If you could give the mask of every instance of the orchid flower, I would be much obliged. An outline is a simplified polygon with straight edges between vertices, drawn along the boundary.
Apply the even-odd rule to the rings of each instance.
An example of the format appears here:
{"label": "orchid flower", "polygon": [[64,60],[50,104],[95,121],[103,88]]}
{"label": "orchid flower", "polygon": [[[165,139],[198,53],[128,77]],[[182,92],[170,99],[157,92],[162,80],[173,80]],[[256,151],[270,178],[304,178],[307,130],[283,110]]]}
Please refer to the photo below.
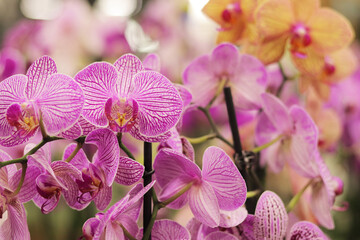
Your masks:
{"label": "orchid flower", "polygon": [[253,16],[257,5],[258,0],[210,0],[204,7],[202,11],[217,23],[220,25],[219,33],[217,39],[217,43],[224,42],[229,42],[236,43],[249,40],[254,36],[255,24],[255,20]]}
{"label": "orchid flower", "polygon": [[[116,136],[110,129],[98,129],[91,132],[87,137],[85,143],[95,144],[98,148],[98,150],[90,163],[82,149],[81,149],[69,163],[82,172],[82,180],[76,180],[79,189],[78,194],[78,201],[73,207],[77,209],[82,209],[88,205],[93,199],[96,206],[99,210],[104,210],[110,202],[112,197],[112,189],[111,187],[114,181],[124,185],[130,185],[136,183],[142,176],[145,168],[139,163],[127,157],[120,157],[120,150]],[[75,149],[76,145],[71,143],[65,150],[63,159],[67,159]]]}
{"label": "orchid flower", "polygon": [[262,151],[261,158],[262,162],[266,161],[272,171],[277,172],[281,171],[286,161],[300,174],[305,177],[312,178],[318,176],[318,169],[314,159],[317,150],[318,138],[318,130],[315,124],[309,115],[301,107],[294,105],[289,109],[277,98],[270,94],[264,93],[262,96],[262,100],[264,113],[261,114],[256,129],[256,136],[257,144],[262,145],[274,140],[279,139],[275,143]]}
{"label": "orchid flower", "polygon": [[84,118],[91,123],[98,127],[107,127],[116,132],[130,132],[131,135],[138,139],[150,142],[156,142],[167,138],[166,132],[178,122],[182,108],[182,102],[178,92],[169,80],[159,73],[152,71],[145,71],[144,67],[140,60],[135,56],[131,54],[126,54],[121,57],[112,65],[106,62],[99,62],[91,64],[76,74],[75,79],[81,86],[84,92],[85,98],[84,108],[82,113]]}
{"label": "orchid flower", "polygon": [[0,144],[4,146],[13,146],[26,142],[29,138],[33,136],[39,127],[40,119],[42,119],[45,129],[48,134],[57,134],[70,128],[77,120],[81,113],[84,102],[84,98],[83,93],[80,87],[71,77],[57,73],[55,62],[49,56],[43,56],[34,62],[29,68],[26,75],[19,74],[9,77],[0,83]]}
{"label": "orchid flower", "polygon": [[[266,71],[263,65],[259,60],[252,56],[238,53],[238,49],[232,44],[225,43],[219,45],[212,51],[211,55],[204,55],[194,60],[190,64],[185,70],[183,74],[184,85],[188,87],[193,96],[193,103],[199,106],[206,107],[216,95],[222,93],[222,86],[231,86],[233,91],[234,101],[235,107],[242,110],[251,110],[260,108],[261,102],[260,95],[265,92],[266,86]],[[213,104],[220,103],[224,98],[218,98]]]}
{"label": "orchid flower", "polygon": [[[36,185],[37,193],[34,197],[33,201],[41,209],[42,213],[47,214],[54,210],[57,205],[62,194],[70,207],[74,206],[77,201],[77,194],[79,190],[75,180],[82,180],[81,172],[72,165],[64,161],[57,161],[51,162],[51,157],[50,144],[48,143],[34,154],[28,156],[28,165],[38,167],[41,173],[36,179]],[[28,144],[25,148],[25,152],[33,148],[36,144]]]}
{"label": "orchid flower", "polygon": [[216,147],[209,147],[205,152],[203,158],[203,171],[192,161],[183,155],[171,149],[161,149],[155,158],[154,163],[155,176],[159,185],[163,189],[158,199],[161,201],[168,199],[176,194],[180,191],[188,190],[167,206],[176,209],[180,208],[189,202],[190,208],[197,220],[211,227],[215,227],[223,225],[221,211],[234,211],[244,204],[246,197],[246,185],[244,180],[231,159],[224,151]]}
{"label": "orchid flower", "polygon": [[289,240],[297,239],[298,240],[310,240],[314,239],[319,240],[328,240],[329,238],[323,233],[319,227],[312,223],[307,221],[301,221],[296,223],[292,226],[292,227],[290,231],[290,236]]}
{"label": "orchid flower", "polygon": [[84,237],[87,239],[91,239],[95,240],[102,239],[108,240],[113,239],[118,239],[122,240],[125,239],[124,229],[133,236],[136,236],[139,230],[138,226],[136,222],[139,216],[142,203],[141,199],[146,192],[154,185],[155,181],[144,187],[140,184],[138,184],[130,190],[128,194],[122,199],[116,203],[111,207],[104,213],[97,214],[95,218],[91,218],[87,220],[84,224],[83,229]]}
{"label": "orchid flower", "polygon": [[[16,192],[21,176],[23,170],[17,170],[16,166],[13,164],[5,166],[0,169],[0,239],[26,240],[30,240],[30,234],[28,228],[25,210],[23,203],[30,201],[36,193],[35,180],[40,173],[39,168],[31,166],[27,167],[25,178],[20,191]],[[8,154],[0,150],[0,161],[3,162],[13,159]]]}
{"label": "orchid flower", "polygon": [[354,32],[348,20],[338,13],[328,8],[321,8],[319,0],[306,0],[302,1],[292,0],[269,0],[261,3],[255,13],[256,23],[259,33],[263,37],[257,51],[256,55],[266,64],[278,61],[283,54],[287,43],[289,43],[292,55],[299,58],[307,58],[306,50],[322,55],[327,54],[348,46],[354,37]]}

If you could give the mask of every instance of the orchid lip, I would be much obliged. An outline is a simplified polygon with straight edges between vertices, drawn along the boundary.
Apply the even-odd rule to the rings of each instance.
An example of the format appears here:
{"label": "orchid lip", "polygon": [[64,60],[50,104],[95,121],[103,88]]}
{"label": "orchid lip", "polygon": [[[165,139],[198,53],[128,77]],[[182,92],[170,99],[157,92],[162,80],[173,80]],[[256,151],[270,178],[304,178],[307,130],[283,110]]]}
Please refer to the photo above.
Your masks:
{"label": "orchid lip", "polygon": [[39,120],[36,114],[33,104],[24,102],[20,105],[16,103],[9,106],[7,110],[6,117],[10,125],[14,127],[24,133],[24,135],[29,132],[34,131],[39,125]]}

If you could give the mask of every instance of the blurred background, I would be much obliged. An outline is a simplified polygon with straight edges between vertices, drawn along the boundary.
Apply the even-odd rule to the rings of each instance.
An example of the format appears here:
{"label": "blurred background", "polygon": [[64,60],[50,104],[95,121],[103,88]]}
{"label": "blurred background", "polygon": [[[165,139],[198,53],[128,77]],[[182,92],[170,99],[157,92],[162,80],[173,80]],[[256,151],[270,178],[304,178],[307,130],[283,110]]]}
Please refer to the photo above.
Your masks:
{"label": "blurred background", "polygon": [[[156,52],[161,58],[161,72],[173,82],[181,82],[182,72],[191,60],[203,54],[208,54],[215,45],[218,26],[201,12],[202,7],[209,1],[205,0],[42,0],[0,0],[0,81],[14,74],[25,73],[27,68],[34,60],[43,55],[49,55],[55,59],[59,72],[73,76],[80,70],[94,61],[104,61],[113,62],[124,53],[132,52],[142,59],[149,53]],[[324,230],[333,239],[360,239],[360,162],[359,157],[344,150],[328,156],[333,159],[329,167],[332,173],[341,177],[345,183],[345,190],[339,201],[349,202],[349,211],[334,213],[336,229],[331,231]],[[78,212],[71,209],[62,201],[52,213],[45,215],[31,202],[26,204],[28,222],[32,239],[77,239],[82,235],[81,228],[86,219],[95,216],[96,210],[92,203],[86,210]],[[347,17],[352,24],[358,36],[360,35],[360,0],[324,0],[321,5],[332,7]],[[290,199],[289,186],[283,184],[282,176],[268,175],[266,179],[266,187],[277,192],[285,202]],[[202,120],[200,115],[198,121],[191,120],[192,128],[184,131],[186,136],[198,136],[208,131],[206,126],[199,124]],[[116,186],[113,191],[113,203],[119,200],[128,189]],[[66,142],[52,146],[54,152],[53,159],[61,159],[62,149]],[[185,213],[170,212],[166,214],[179,214],[174,218],[181,219],[181,224],[186,225],[188,219]],[[21,146],[16,149],[7,149],[14,158],[22,155]],[[206,146],[199,145],[197,151],[199,161]],[[132,151],[137,151],[136,143],[129,143],[134,146]]]}

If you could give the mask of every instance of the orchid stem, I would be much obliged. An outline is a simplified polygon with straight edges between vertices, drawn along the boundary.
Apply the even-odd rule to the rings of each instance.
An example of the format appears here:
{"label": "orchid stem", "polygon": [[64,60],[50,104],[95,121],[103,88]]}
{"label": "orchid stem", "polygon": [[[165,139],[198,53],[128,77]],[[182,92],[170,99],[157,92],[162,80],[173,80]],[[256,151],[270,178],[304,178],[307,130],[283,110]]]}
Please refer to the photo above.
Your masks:
{"label": "orchid stem", "polygon": [[145,232],[144,233],[142,240],[147,240],[151,239],[151,231],[152,229],[157,216],[158,211],[160,208],[159,204],[154,204],[153,213],[152,213],[150,221],[147,227],[145,229],[145,225],[144,228]]}
{"label": "orchid stem", "polygon": [[211,134],[210,134],[203,136],[195,138],[186,137],[186,138],[190,143],[195,144],[199,144],[207,141],[208,140],[215,138],[216,138],[217,135],[213,133]]}
{"label": "orchid stem", "polygon": [[69,163],[76,155],[82,147],[83,145],[83,143],[78,142],[76,147],[72,153],[68,157],[65,161],[66,162],[68,162]]}
{"label": "orchid stem", "polygon": [[122,142],[122,133],[118,133],[117,136],[119,147],[126,153],[128,157],[134,160],[135,160],[135,158],[131,152]]}
{"label": "orchid stem", "polygon": [[228,80],[227,78],[222,78],[220,84],[219,84],[215,94],[214,96],[206,106],[205,109],[209,110],[211,106],[217,98],[221,93]]}
{"label": "orchid stem", "polygon": [[47,135],[43,121],[42,114],[40,110],[40,119],[39,123],[40,129],[43,139],[44,139],[49,136]]}
{"label": "orchid stem", "polygon": [[[143,177],[144,181],[144,187],[151,183],[152,179],[152,175],[146,173],[151,173],[152,171],[152,144],[148,142],[144,142],[144,163],[145,173]],[[153,213],[152,215],[152,193],[153,189],[149,189],[151,190],[144,194],[143,201],[143,223],[144,229],[148,229],[149,225],[152,220]],[[150,231],[148,238],[151,239],[151,230]]]}
{"label": "orchid stem", "polygon": [[40,143],[33,148],[27,153],[23,156],[23,157],[7,161],[1,162],[0,163],[0,168],[1,168],[7,165],[18,163],[27,163],[27,156],[34,154],[39,149],[47,143],[53,141],[63,139],[63,138],[58,137],[54,136],[50,137],[51,136],[47,136],[47,137],[43,139]]}
{"label": "orchid stem", "polygon": [[284,136],[280,135],[279,136],[269,142],[257,147],[256,147],[251,150],[252,151],[250,152],[257,153],[272,145],[278,141]]}
{"label": "orchid stem", "polygon": [[21,178],[18,185],[16,189],[13,193],[13,196],[16,196],[20,191],[24,182],[25,176],[26,175],[27,163],[22,163],[22,171]]}
{"label": "orchid stem", "polygon": [[208,109],[202,107],[198,107],[199,110],[203,112],[208,120],[214,134],[216,134],[216,138],[218,138],[219,139],[232,148],[234,148],[232,144],[226,139],[222,136],[218,130],[214,121],[211,116]]}
{"label": "orchid stem", "polygon": [[259,190],[256,190],[252,191],[248,191],[246,194],[246,198],[252,198],[260,194],[262,192]]}
{"label": "orchid stem", "polygon": [[286,208],[287,212],[289,212],[293,210],[293,209],[296,205],[307,188],[313,183],[314,179],[315,178],[311,179],[310,179],[306,185],[293,197],[287,205]]}

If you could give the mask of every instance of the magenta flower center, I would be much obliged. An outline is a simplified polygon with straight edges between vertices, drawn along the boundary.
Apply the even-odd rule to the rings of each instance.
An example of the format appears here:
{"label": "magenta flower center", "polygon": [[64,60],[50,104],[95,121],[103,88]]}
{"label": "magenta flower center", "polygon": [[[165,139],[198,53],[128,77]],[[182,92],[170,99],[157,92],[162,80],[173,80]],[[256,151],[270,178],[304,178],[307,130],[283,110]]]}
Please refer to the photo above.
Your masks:
{"label": "magenta flower center", "polygon": [[41,175],[37,178],[36,185],[37,183],[36,187],[39,194],[43,197],[47,199],[49,199],[53,197],[55,195],[60,197],[61,192],[61,188],[53,177],[49,175]]}
{"label": "magenta flower center", "polygon": [[82,194],[81,195],[78,200],[81,203],[85,203],[94,199],[100,190],[103,186],[103,179],[105,179],[101,177],[102,173],[101,174],[100,170],[95,167],[91,167],[82,171],[82,175],[83,181],[77,180],[76,181]]}
{"label": "magenta flower center", "polygon": [[138,106],[135,100],[131,99],[114,97],[113,98],[109,98],[105,105],[105,112],[106,116],[109,121],[109,126],[113,131],[120,132],[128,132],[133,126],[137,117],[138,111]]}
{"label": "magenta flower center", "polygon": [[303,51],[303,47],[304,48],[310,45],[312,41],[310,34],[310,29],[303,24],[302,23],[298,23],[298,24],[293,25],[291,29],[291,36],[290,40],[291,46],[291,51],[299,57],[306,57],[306,55]]}
{"label": "magenta flower center", "polygon": [[222,19],[227,23],[234,23],[237,19],[238,17],[242,12],[239,2],[235,2],[237,3],[232,3],[227,5],[227,7],[223,11],[221,15]]}
{"label": "magenta flower center", "polygon": [[8,109],[6,115],[6,117],[10,125],[16,127],[16,129],[21,132],[19,133],[25,135],[30,132],[35,130],[39,125],[39,121],[37,116],[36,116],[34,107],[32,104],[28,103],[22,103],[21,105],[17,104],[12,104]]}

